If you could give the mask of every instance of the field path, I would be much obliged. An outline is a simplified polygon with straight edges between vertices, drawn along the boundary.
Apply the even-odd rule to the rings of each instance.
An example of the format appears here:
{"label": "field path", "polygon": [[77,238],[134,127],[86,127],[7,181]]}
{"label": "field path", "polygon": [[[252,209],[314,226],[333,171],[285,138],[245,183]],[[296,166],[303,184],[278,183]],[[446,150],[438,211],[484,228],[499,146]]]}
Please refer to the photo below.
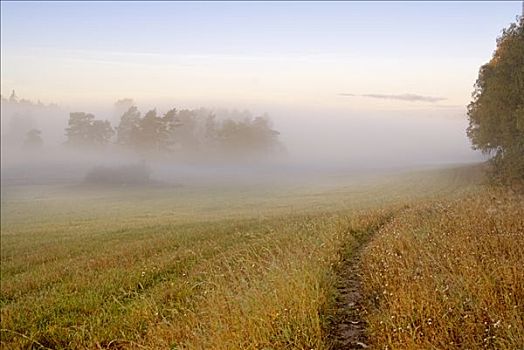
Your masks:
{"label": "field path", "polygon": [[366,326],[362,316],[362,310],[361,306],[363,298],[361,291],[361,284],[359,272],[360,251],[362,251],[362,244],[348,260],[344,260],[339,270],[339,281],[337,287],[339,293],[336,300],[334,322],[332,325],[330,337],[333,345],[332,350],[353,349],[362,349],[367,348],[365,330]]}
{"label": "field path", "polygon": [[369,227],[367,231],[355,232],[357,241],[345,249],[346,253],[343,255],[343,259],[335,271],[337,275],[337,296],[335,300],[334,310],[334,314],[330,324],[329,333],[330,342],[332,350],[365,349],[369,347],[367,344],[366,329],[366,323],[363,316],[364,310],[363,306],[364,298],[361,283],[361,275],[360,258],[363,251],[367,244],[378,231],[393,218],[394,212],[386,216],[374,227]]}

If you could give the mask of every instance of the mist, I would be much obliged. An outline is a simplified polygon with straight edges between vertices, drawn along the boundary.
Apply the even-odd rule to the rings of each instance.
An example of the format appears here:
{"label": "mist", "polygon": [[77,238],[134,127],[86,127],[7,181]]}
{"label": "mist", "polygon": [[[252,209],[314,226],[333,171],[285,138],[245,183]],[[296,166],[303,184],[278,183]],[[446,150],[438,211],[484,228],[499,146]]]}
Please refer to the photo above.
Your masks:
{"label": "mist", "polygon": [[[360,111],[349,108],[328,108],[321,106],[265,105],[256,103],[235,107],[234,101],[210,107],[166,100],[149,101],[145,98],[135,97],[117,98],[112,105],[96,103],[63,106],[51,103],[35,102],[19,97],[13,92],[11,98],[2,98],[2,184],[83,184],[95,168],[118,169],[144,163],[150,174],[148,180],[156,184],[183,185],[227,182],[249,184],[309,181],[337,174],[353,176],[453,165],[483,161],[482,155],[472,150],[465,133],[467,122],[464,108],[453,106],[449,108],[420,108],[401,110]],[[196,152],[197,144],[166,154],[146,154],[119,147],[116,132],[102,148],[77,148],[68,146],[66,132],[71,112],[91,113],[98,120],[109,122],[113,130],[117,131],[122,116],[132,105],[144,113],[154,109],[160,116],[175,107],[178,111],[201,110],[219,120],[231,119],[239,121],[260,116],[267,118],[271,127],[278,135],[279,150],[250,153],[241,156],[229,156],[222,151],[212,149],[204,152]],[[28,132],[38,130],[42,143],[35,146],[28,145]],[[110,178],[118,177],[118,171],[106,175]],[[175,142],[186,136],[177,133]],[[113,179],[110,185],[119,186],[119,181]],[[184,127],[182,122],[175,129]],[[194,131],[201,134],[205,131]]]}
{"label": "mist", "polygon": [[[94,167],[123,167],[146,163],[153,181],[187,185],[200,179],[218,181],[223,178],[273,182],[342,173],[350,177],[358,173],[382,173],[481,162],[486,158],[472,148],[466,134],[468,123],[466,112],[480,64],[489,59],[501,28],[513,19],[516,5],[466,4],[408,4],[402,13],[394,4],[331,3],[320,8],[317,4],[192,4],[129,4],[117,24],[113,16],[122,10],[115,4],[8,4],[2,4],[2,101],[1,105],[2,181],[45,182],[82,183]],[[142,119],[149,111],[152,124],[159,123],[166,113],[175,110],[164,145],[153,136],[127,136],[137,144],[119,134],[121,119],[134,106]],[[100,133],[97,147],[72,147],[67,137],[71,113],[84,113],[85,121]],[[434,15],[431,21],[414,14],[423,10]],[[170,148],[153,155],[147,148]],[[449,13],[467,13],[469,20],[456,16]],[[30,17],[38,18],[30,25],[24,21]],[[184,118],[196,118],[194,122],[180,122]],[[280,17],[270,15],[279,10]]]}
{"label": "mist", "polygon": [[479,348],[522,348],[524,337],[522,315],[524,240],[524,59],[524,16],[521,2],[197,1],[7,1],[0,2],[0,347],[12,349],[236,349]]}

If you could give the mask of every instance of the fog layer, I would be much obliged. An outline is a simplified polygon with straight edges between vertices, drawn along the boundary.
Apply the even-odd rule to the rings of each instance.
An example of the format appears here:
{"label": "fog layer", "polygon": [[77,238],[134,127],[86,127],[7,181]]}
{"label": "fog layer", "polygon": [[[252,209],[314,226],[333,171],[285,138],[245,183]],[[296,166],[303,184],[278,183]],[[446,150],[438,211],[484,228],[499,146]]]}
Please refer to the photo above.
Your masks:
{"label": "fog layer", "polygon": [[[135,104],[145,115],[152,103],[137,103],[131,98],[120,99],[112,106],[92,104],[92,108],[36,103],[13,96],[2,99],[2,179],[4,184],[13,183],[82,182],[91,175],[93,168],[103,166],[110,168],[124,167],[123,173],[131,171],[126,166],[145,164],[154,180],[172,183],[189,183],[197,180],[218,181],[222,178],[231,179],[277,181],[279,177],[293,179],[344,170],[349,175],[361,172],[372,172],[479,161],[482,157],[472,150],[465,133],[467,122],[463,108],[415,108],[393,111],[362,111],[340,108],[334,109],[294,106],[272,106],[250,105],[248,110],[243,106],[225,105],[203,109],[199,106],[191,106],[164,101],[155,110],[159,118],[174,107],[183,112],[185,107],[208,113],[216,120],[246,120],[261,115],[268,120],[269,125],[278,137],[279,149],[265,154],[238,151],[244,144],[233,144],[235,154],[243,154],[243,157],[229,157],[213,149],[204,158],[194,151],[199,147],[191,144],[178,152],[165,154],[161,157],[122,149],[118,144],[117,133],[120,120],[128,108]],[[103,148],[70,148],[66,135],[70,113],[80,111],[93,114],[94,120],[107,121],[115,131]],[[177,142],[184,138],[183,131],[173,134]],[[188,125],[179,121],[176,127],[182,129]],[[114,177],[115,172],[99,176]]]}

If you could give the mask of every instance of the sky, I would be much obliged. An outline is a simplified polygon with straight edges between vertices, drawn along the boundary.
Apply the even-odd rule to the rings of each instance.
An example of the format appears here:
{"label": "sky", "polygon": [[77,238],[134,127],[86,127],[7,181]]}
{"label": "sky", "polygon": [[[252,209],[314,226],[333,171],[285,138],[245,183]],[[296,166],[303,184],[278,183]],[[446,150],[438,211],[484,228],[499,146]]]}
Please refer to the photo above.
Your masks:
{"label": "sky", "polygon": [[[141,108],[195,108],[200,107],[250,109],[256,114],[268,112],[290,149],[301,150],[305,158],[317,153],[317,157],[344,156],[340,149],[354,149],[353,155],[366,158],[380,152],[382,159],[408,152],[421,158],[433,153],[433,159],[478,159],[465,134],[467,123],[466,110],[480,66],[489,61],[496,46],[496,37],[522,12],[522,2],[414,2],[62,2],[17,2],[1,1],[1,88],[3,97],[15,89],[18,96],[47,103],[56,103],[68,110],[84,110],[98,114],[97,109],[109,107],[118,99],[133,98]],[[321,148],[314,146],[319,134],[323,135]],[[364,148],[369,152],[363,156],[354,152]],[[391,145],[386,149],[380,141]]]}
{"label": "sky", "polygon": [[[7,95],[12,88],[27,97],[60,103],[91,100],[110,101],[126,96],[145,99],[176,99],[188,103],[225,103],[229,101],[255,103],[307,104],[341,106],[349,104],[358,109],[393,109],[434,105],[463,105],[468,102],[479,66],[489,60],[495,46],[495,39],[521,10],[522,2],[215,2],[1,2],[2,95]],[[409,95],[437,98],[437,101],[409,101]]]}

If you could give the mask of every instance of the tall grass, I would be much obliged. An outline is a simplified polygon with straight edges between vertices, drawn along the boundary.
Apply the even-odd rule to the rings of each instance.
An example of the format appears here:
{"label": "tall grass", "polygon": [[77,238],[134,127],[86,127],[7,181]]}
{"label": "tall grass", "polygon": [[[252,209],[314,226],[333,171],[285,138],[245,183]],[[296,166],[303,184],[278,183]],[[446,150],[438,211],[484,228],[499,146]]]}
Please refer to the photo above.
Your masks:
{"label": "tall grass", "polygon": [[211,262],[212,266],[207,266],[204,271],[215,275],[210,280],[214,287],[202,302],[194,321],[196,331],[186,344],[188,348],[237,349],[283,348],[306,349],[329,349],[329,339],[327,339],[327,317],[331,316],[336,277],[333,273],[333,267],[340,262],[343,247],[348,250],[354,248],[365,235],[370,233],[377,222],[381,222],[386,214],[378,211],[364,215],[356,215],[352,217],[335,217],[331,216],[298,222],[282,228],[282,239],[275,240],[273,236],[264,243],[261,250],[242,252],[232,259],[223,259],[219,262]]}
{"label": "tall grass", "polygon": [[43,348],[62,349],[81,348],[218,349],[257,348],[326,349],[330,347],[328,320],[333,313],[338,264],[343,256],[348,255],[389,217],[394,209],[382,210],[376,208],[395,207],[411,199],[437,195],[446,197],[476,180],[478,172],[458,169],[410,175],[406,181],[400,177],[361,185],[309,189],[305,192],[274,192],[229,190],[224,192],[186,189],[135,189],[128,193],[68,192],[63,189],[41,189],[36,198],[33,189],[2,189],[1,272],[0,304],[1,310],[0,345],[10,349]]}
{"label": "tall grass", "polygon": [[34,345],[56,348],[92,348],[131,347],[200,349],[270,348],[324,349],[328,347],[326,319],[334,289],[333,265],[339,260],[342,247],[347,249],[384,216],[381,211],[359,216],[323,214],[262,220],[229,221],[179,226],[155,226],[137,233],[141,239],[126,240],[128,232],[111,232],[113,241],[110,246],[93,251],[72,250],[68,257],[62,250],[49,252],[47,257],[25,259],[17,256],[5,257],[3,271],[10,277],[2,280],[2,344],[10,348],[24,348]]}
{"label": "tall grass", "polygon": [[459,199],[438,201],[412,207],[383,228],[366,250],[363,257],[363,279],[368,301],[368,314],[369,334],[374,346],[381,349],[524,349],[524,197],[486,191],[475,195],[470,195]]}

